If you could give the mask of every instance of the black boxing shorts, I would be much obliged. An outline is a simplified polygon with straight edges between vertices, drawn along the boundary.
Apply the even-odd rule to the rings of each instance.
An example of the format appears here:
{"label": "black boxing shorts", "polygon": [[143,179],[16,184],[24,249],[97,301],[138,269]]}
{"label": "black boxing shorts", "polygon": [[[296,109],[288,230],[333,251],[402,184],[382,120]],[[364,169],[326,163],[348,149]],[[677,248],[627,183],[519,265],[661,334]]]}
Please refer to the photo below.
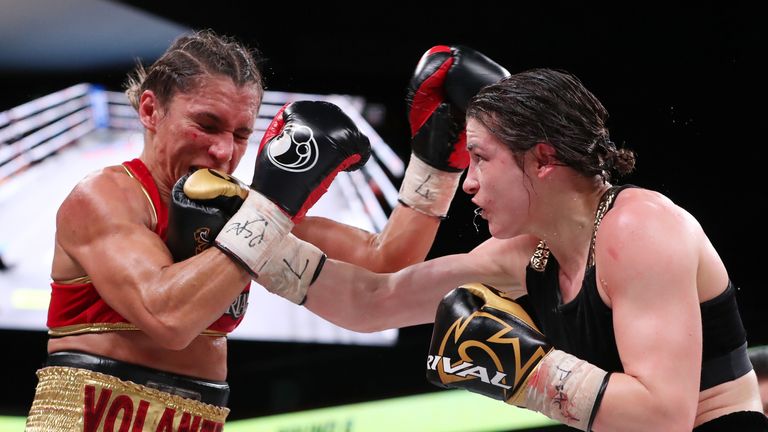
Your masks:
{"label": "black boxing shorts", "polygon": [[692,432],[731,432],[735,431],[744,432],[764,432],[768,431],[768,418],[763,413],[752,411],[741,411],[724,415],[702,424],[692,430]]}

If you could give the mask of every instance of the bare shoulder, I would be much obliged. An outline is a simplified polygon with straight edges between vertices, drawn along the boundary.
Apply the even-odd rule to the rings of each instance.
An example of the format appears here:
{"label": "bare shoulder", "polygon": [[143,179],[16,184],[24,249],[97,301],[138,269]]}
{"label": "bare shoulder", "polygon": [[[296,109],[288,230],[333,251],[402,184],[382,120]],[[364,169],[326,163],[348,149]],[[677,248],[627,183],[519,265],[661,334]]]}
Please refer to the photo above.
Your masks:
{"label": "bare shoulder", "polygon": [[659,192],[638,188],[631,188],[623,191],[617,198],[612,210],[607,213],[600,226],[598,237],[621,238],[641,233],[648,234],[657,234],[672,231],[681,236],[698,236],[701,232],[701,227],[697,220],[687,211]]}
{"label": "bare shoulder", "polygon": [[125,170],[122,166],[110,166],[91,173],[82,179],[73,189],[61,204],[57,213],[57,232],[67,226],[74,226],[87,225],[96,227],[102,222],[120,222],[151,223],[147,209],[149,202],[144,196],[140,186]]}
{"label": "bare shoulder", "polygon": [[[595,245],[595,262],[600,274],[601,282],[635,279],[640,280],[643,274],[654,273],[667,275],[671,278],[675,275],[690,275],[695,276],[701,249],[706,242],[706,238],[698,221],[689,213],[661,193],[644,189],[627,189],[618,196],[614,206],[605,216],[598,230]],[[627,284],[623,282],[614,286]]]}

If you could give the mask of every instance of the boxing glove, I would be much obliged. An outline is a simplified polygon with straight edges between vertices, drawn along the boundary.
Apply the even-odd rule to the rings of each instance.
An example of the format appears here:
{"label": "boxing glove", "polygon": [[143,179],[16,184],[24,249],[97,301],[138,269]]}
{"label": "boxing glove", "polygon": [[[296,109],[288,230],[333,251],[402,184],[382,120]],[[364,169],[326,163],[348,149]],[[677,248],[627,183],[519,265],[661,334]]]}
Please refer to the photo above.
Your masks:
{"label": "boxing glove", "polygon": [[447,99],[461,111],[466,112],[469,102],[483,87],[497,82],[510,76],[508,70],[480,52],[465,46],[451,46],[450,51],[454,61],[446,73],[445,84]]}
{"label": "boxing glove", "polygon": [[[249,188],[234,177],[208,169],[201,169],[183,176],[175,185],[172,192],[172,201],[169,211],[169,226],[167,243],[176,263],[197,254],[210,247],[227,222],[238,210],[249,194]],[[298,304],[303,304],[309,286],[318,275],[327,256],[315,246],[300,240],[289,233],[281,241],[271,252],[270,256],[258,273],[257,281],[268,290]]]}
{"label": "boxing glove", "polygon": [[171,202],[168,213],[168,228],[166,242],[175,262],[182,261],[200,253],[212,245],[214,240],[228,220],[238,211],[249,192],[248,186],[232,176],[209,169],[201,169],[185,175],[175,183],[171,193]]}
{"label": "boxing glove", "polygon": [[370,143],[368,139],[342,110],[332,103],[315,101],[298,101],[285,105],[276,115],[266,130],[258,151],[251,188],[268,197],[290,216],[293,222],[298,222],[306,212],[325,192],[339,171],[353,171],[365,164],[370,155]]}
{"label": "boxing glove", "polygon": [[461,388],[512,404],[540,412],[553,419],[582,430],[590,429],[610,375],[599,368],[551,346],[522,307],[493,288],[482,284],[469,284],[449,292],[438,306],[427,363],[427,377],[430,382],[443,387]]}
{"label": "boxing glove", "polygon": [[[199,244],[207,238],[215,238],[215,245],[244,267],[255,280],[293,226],[322,195],[339,171],[356,169],[366,161],[370,154],[370,141],[337,106],[326,102],[299,101],[287,104],[278,113],[269,126],[261,142],[249,193],[245,194],[241,183],[233,178],[210,170],[200,170],[179,180],[175,186],[170,210],[169,247],[175,258],[188,257],[196,250],[205,249]],[[220,226],[222,218],[227,222]]]}
{"label": "boxing glove", "polygon": [[400,191],[400,203],[427,214],[442,217],[446,214],[460,179],[461,173],[469,164],[469,157],[466,150],[465,111],[470,99],[484,86],[510,75],[506,70],[482,54],[467,47],[451,47],[440,45],[430,49],[421,58],[410,81],[407,96],[412,153]]}
{"label": "boxing glove", "polygon": [[276,115],[268,127],[260,144],[250,189],[259,193],[250,193],[239,210],[230,219],[216,238],[216,246],[242,264],[255,278],[274,250],[306,212],[325,192],[339,171],[357,169],[366,162],[370,154],[370,142],[349,117],[338,107],[331,103],[319,101],[297,101],[285,105]]}

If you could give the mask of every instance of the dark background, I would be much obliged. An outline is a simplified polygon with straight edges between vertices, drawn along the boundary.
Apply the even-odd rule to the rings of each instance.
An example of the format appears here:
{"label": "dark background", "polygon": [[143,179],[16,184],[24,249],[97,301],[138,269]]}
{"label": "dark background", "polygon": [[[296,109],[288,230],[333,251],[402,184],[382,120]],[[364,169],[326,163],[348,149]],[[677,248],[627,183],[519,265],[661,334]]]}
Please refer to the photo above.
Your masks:
{"label": "dark background", "polygon": [[[696,216],[725,261],[734,282],[741,288],[737,294],[751,345],[768,343],[763,277],[762,216],[757,209],[766,204],[759,177],[765,169],[764,70],[761,66],[766,47],[765,24],[756,11],[737,2],[599,6],[568,2],[469,2],[428,2],[416,6],[397,3],[350,2],[219,2],[202,4],[148,1],[120,2],[191,28],[210,28],[236,37],[263,52],[267,89],[314,93],[357,94],[386,109],[386,116],[376,129],[404,159],[408,154],[405,90],[411,72],[422,53],[435,44],[463,44],[476,48],[514,72],[536,67],[561,68],[574,73],[600,98],[610,113],[611,139],[638,152],[638,171],[623,181],[659,190]],[[425,381],[423,364],[432,326],[405,328],[396,347],[382,348],[230,341],[231,419],[433,391],[437,390]],[[75,83],[87,81],[118,89],[131,65],[127,63],[91,69],[0,72],[3,88],[0,111]],[[35,386],[34,371],[44,356],[45,334],[33,332],[2,332],[9,345],[21,347],[14,355],[6,357],[13,372],[9,385],[19,393],[1,392],[4,412],[25,414]],[[487,231],[474,232],[468,196],[458,193],[448,220],[443,223],[430,256],[465,251],[487,238]]]}

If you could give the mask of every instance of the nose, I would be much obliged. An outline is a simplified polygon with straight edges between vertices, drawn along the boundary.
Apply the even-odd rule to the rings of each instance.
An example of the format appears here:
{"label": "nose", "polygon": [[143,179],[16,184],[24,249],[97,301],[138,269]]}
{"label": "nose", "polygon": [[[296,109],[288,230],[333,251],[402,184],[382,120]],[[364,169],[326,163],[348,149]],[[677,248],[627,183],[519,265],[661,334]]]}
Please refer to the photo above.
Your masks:
{"label": "nose", "polygon": [[462,189],[463,189],[465,193],[472,195],[476,194],[479,188],[479,183],[474,169],[470,166],[468,170],[464,181],[462,185]]}
{"label": "nose", "polygon": [[227,163],[232,159],[234,151],[234,143],[231,135],[225,134],[217,138],[209,147],[208,150],[209,155],[218,163]]}

